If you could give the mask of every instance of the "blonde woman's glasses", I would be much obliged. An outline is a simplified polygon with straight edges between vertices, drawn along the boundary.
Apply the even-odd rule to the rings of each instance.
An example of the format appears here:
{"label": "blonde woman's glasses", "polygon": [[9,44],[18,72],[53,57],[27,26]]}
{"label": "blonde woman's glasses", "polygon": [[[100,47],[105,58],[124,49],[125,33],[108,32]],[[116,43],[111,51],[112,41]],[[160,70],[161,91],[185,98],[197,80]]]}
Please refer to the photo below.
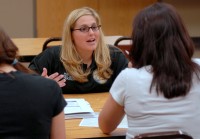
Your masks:
{"label": "blonde woman's glasses", "polygon": [[72,29],[72,31],[80,30],[78,31],[85,33],[89,32],[89,31],[91,28],[93,32],[95,32],[99,30],[101,26],[102,25],[97,25],[99,26],[94,26],[88,27],[90,26],[84,26],[80,28],[76,29]]}

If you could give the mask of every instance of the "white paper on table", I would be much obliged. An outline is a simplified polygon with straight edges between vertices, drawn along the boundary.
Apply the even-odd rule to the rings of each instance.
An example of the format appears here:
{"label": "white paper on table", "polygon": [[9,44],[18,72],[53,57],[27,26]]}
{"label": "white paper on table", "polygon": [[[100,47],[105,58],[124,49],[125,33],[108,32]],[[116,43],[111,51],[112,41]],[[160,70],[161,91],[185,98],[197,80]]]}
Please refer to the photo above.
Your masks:
{"label": "white paper on table", "polygon": [[65,117],[65,119],[70,119],[85,118],[92,118],[96,116],[96,115],[90,105],[87,101],[84,100],[86,99],[80,98],[76,99],[64,99],[67,101],[67,105],[64,109]]}
{"label": "white paper on table", "polygon": [[67,114],[65,115],[65,119],[77,119],[90,118],[95,118],[96,116],[95,112],[91,112],[89,113],[81,113],[71,114]]}
{"label": "white paper on table", "polygon": [[84,99],[80,98],[82,99],[64,99],[67,101],[67,105],[64,109],[64,114],[69,114],[84,113],[89,113],[94,112],[89,103]]}
{"label": "white paper on table", "polygon": [[[94,118],[88,118],[82,119],[82,120],[79,125],[79,126],[94,127],[98,127],[98,115]],[[118,126],[117,128],[128,128],[127,119],[126,115]]]}

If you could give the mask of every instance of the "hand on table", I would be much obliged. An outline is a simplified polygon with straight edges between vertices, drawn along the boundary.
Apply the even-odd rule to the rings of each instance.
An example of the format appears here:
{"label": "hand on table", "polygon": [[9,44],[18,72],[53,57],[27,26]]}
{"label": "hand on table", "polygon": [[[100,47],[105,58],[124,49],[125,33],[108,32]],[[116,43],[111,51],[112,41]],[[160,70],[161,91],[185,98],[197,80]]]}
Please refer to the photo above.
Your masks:
{"label": "hand on table", "polygon": [[46,78],[52,79],[56,81],[60,87],[62,87],[66,85],[66,82],[65,84],[66,80],[64,79],[64,75],[62,75],[56,72],[48,76],[47,71],[47,69],[45,68],[43,68],[43,71],[41,75],[42,76]]}

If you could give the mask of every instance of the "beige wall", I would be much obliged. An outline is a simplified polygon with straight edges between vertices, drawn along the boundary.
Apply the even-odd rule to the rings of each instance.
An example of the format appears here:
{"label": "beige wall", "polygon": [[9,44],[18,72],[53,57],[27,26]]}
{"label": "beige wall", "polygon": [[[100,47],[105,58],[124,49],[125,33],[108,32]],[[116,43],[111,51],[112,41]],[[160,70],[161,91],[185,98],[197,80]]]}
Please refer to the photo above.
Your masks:
{"label": "beige wall", "polygon": [[35,37],[35,15],[34,17],[35,11],[34,4],[34,0],[0,0],[0,26],[8,33],[10,37],[20,38],[21,37]]}

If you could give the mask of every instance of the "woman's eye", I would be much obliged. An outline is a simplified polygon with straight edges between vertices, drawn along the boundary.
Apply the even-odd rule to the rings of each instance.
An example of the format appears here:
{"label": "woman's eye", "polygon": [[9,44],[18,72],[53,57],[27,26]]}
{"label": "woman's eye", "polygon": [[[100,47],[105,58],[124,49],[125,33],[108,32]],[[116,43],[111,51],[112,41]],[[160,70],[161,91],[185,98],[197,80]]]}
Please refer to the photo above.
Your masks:
{"label": "woman's eye", "polygon": [[93,29],[91,30],[97,30],[97,26],[90,27]]}
{"label": "woman's eye", "polygon": [[87,31],[87,27],[84,27],[80,28],[80,31],[84,32]]}

